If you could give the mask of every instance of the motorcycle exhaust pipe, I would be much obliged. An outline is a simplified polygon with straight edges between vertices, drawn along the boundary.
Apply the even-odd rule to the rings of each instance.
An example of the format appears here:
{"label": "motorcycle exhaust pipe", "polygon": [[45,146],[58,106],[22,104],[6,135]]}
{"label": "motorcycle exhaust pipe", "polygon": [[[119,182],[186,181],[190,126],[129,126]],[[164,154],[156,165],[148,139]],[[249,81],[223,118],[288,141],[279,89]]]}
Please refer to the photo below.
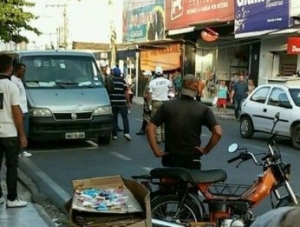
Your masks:
{"label": "motorcycle exhaust pipe", "polygon": [[169,222],[163,221],[156,219],[152,219],[152,223],[154,227],[185,227],[184,225],[180,225],[175,223],[171,223]]}

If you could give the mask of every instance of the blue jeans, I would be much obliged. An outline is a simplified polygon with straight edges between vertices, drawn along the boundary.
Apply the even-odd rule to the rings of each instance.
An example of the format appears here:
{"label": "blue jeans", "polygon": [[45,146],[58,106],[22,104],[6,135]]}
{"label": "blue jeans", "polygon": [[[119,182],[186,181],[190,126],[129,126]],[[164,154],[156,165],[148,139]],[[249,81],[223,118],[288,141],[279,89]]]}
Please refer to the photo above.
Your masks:
{"label": "blue jeans", "polygon": [[240,100],[235,99],[235,104],[234,102],[235,106],[235,118],[238,119],[241,109],[242,101],[243,103],[244,99]]}
{"label": "blue jeans", "polygon": [[113,129],[112,134],[113,136],[117,136],[118,128],[118,115],[120,112],[123,121],[124,133],[125,134],[129,134],[129,125],[128,114],[128,110],[126,106],[122,107],[112,107],[113,117]]}

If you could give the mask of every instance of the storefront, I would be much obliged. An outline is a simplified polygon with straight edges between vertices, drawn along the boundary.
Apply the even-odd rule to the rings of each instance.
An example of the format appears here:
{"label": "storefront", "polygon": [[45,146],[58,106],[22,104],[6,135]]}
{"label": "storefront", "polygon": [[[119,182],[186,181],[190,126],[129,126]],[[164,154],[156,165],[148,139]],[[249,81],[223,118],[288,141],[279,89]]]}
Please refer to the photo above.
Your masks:
{"label": "storefront", "polygon": [[287,34],[280,37],[270,37],[267,39],[261,41],[260,65],[259,74],[259,84],[265,84],[267,78],[271,78],[283,76],[293,76],[296,72],[296,71],[300,69],[300,57],[298,53],[294,53],[292,54],[287,52],[288,45],[288,38],[294,35],[291,34]]}
{"label": "storefront", "polygon": [[225,80],[229,90],[231,85],[231,81],[235,81],[239,78],[236,76],[242,74],[248,79],[253,79],[256,85],[258,74],[256,68],[258,68],[259,42],[254,44],[250,44],[236,40],[232,39],[231,41],[220,41],[216,42],[208,48],[203,40],[198,40],[198,47],[196,53],[196,75],[206,84],[206,88],[204,94],[204,98],[211,98],[216,95],[218,83]]}

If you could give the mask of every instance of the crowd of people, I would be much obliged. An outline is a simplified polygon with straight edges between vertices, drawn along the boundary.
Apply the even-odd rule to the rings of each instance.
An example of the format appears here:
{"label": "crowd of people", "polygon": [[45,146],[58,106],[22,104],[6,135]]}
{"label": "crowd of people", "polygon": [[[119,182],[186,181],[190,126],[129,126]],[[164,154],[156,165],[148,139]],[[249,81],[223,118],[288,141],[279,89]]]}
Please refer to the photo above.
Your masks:
{"label": "crowd of people", "polygon": [[[146,135],[151,149],[156,157],[162,157],[162,166],[177,166],[194,169],[201,169],[201,156],[209,153],[222,137],[222,129],[211,109],[200,101],[206,85],[194,75],[189,74],[182,77],[178,70],[166,76],[162,67],[158,65],[151,71],[147,70],[142,73],[145,81],[145,86],[143,94],[144,101],[143,108],[143,121],[140,129],[135,135]],[[17,207],[28,205],[17,197],[17,169],[19,157],[28,157],[32,154],[24,150],[27,146],[28,120],[28,109],[25,89],[21,79],[26,71],[26,65],[19,63],[14,68],[13,59],[8,55],[0,55],[0,159],[3,160],[4,156],[7,169],[7,184],[8,190],[6,207]],[[110,98],[113,116],[112,140],[117,140],[120,131],[125,139],[131,142],[130,127],[128,116],[132,104],[134,85],[134,78],[126,78],[118,66],[108,70],[107,62],[101,62],[100,66],[105,85]],[[240,80],[234,84],[230,98],[238,106],[250,89],[246,85],[241,75]],[[225,83],[221,82],[219,89],[219,102],[226,109],[226,100],[229,93]],[[212,133],[207,145],[201,144],[201,135],[203,126],[208,128]],[[123,122],[123,130],[119,125],[118,118],[120,114]],[[5,201],[0,187],[0,204]],[[176,98],[170,98],[170,92],[176,93]],[[160,143],[164,143],[164,152],[160,148]]]}
{"label": "crowd of people", "polygon": [[[162,166],[183,167],[193,169],[201,169],[201,156],[209,153],[222,137],[222,129],[213,112],[207,105],[202,103],[201,100],[205,84],[195,76],[190,74],[183,76],[177,71],[166,75],[162,67],[158,65],[152,71],[148,70],[144,71],[142,75],[145,81],[143,96],[144,101],[143,106],[143,119],[141,128],[135,135],[146,135],[150,146],[155,156],[161,158]],[[130,85],[122,75],[121,70],[117,67],[113,67],[110,74],[103,73],[106,87],[110,96],[114,118],[112,137],[115,141],[117,139],[118,127],[118,114],[120,113],[122,117],[124,129],[123,135],[127,140],[131,140],[129,132],[128,109],[131,105],[132,101],[129,94]],[[211,137],[206,145],[201,144],[201,135],[203,126],[208,128],[212,132]],[[102,69],[107,73],[107,65],[101,63]],[[176,98],[170,98],[170,92],[176,93]],[[164,143],[164,152],[158,145]]]}

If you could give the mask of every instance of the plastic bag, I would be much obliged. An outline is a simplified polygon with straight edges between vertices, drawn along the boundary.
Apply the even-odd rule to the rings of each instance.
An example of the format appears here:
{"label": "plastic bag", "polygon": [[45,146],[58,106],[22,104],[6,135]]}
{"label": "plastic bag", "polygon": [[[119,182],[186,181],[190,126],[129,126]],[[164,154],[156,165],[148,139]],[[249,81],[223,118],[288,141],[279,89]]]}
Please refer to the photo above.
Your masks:
{"label": "plastic bag", "polygon": [[218,101],[218,97],[217,96],[213,98],[212,102],[212,106],[216,106]]}

